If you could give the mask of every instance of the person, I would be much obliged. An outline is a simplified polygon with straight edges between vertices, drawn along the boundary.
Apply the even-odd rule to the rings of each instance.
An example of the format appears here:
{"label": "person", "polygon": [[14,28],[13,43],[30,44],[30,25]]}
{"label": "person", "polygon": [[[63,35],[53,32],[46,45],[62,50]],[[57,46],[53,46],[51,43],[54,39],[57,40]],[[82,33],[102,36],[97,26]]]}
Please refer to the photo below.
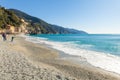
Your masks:
{"label": "person", "polygon": [[6,35],[7,34],[3,32],[2,35],[3,41],[6,41],[7,40]]}
{"label": "person", "polygon": [[11,38],[11,41],[12,43],[15,37],[13,35]]}
{"label": "person", "polygon": [[11,41],[12,43],[16,35],[14,33],[11,37]]}

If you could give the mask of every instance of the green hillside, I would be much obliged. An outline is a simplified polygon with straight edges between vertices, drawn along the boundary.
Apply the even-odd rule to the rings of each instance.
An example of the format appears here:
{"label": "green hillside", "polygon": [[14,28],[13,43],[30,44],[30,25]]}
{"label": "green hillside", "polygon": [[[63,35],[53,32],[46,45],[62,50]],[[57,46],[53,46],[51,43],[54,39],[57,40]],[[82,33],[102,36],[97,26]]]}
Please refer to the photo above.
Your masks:
{"label": "green hillside", "polygon": [[23,12],[15,9],[5,9],[4,7],[0,7],[0,29],[6,29],[7,25],[10,25],[16,27],[20,27],[20,26],[22,23],[21,19],[22,19],[26,20],[24,21],[28,23],[26,27],[26,28],[28,32],[28,33],[33,34],[87,34],[86,32],[73,29],[70,29],[55,25],[50,24],[36,17],[34,17]]}
{"label": "green hillside", "polygon": [[19,26],[21,23],[20,18],[17,17],[15,13],[14,15],[14,12],[8,10],[3,7],[0,7],[0,29],[5,29],[6,27],[6,25],[11,25],[16,27],[20,27]]}
{"label": "green hillside", "polygon": [[51,26],[51,25],[44,21],[40,19],[29,15],[21,11],[14,9],[9,9],[9,10],[14,12],[18,17],[23,19],[30,24],[27,25],[28,27],[29,32],[38,33],[48,34],[53,33],[53,34],[57,33]]}
{"label": "green hillside", "polygon": [[13,9],[9,9],[9,10],[14,12],[15,14],[21,18],[22,18],[29,23],[28,28],[31,28],[29,29],[33,31],[32,32],[40,33],[47,34],[51,34],[49,33],[56,34],[88,34],[86,32],[73,29],[70,29],[55,25],[50,24],[40,19],[29,15],[19,10]]}

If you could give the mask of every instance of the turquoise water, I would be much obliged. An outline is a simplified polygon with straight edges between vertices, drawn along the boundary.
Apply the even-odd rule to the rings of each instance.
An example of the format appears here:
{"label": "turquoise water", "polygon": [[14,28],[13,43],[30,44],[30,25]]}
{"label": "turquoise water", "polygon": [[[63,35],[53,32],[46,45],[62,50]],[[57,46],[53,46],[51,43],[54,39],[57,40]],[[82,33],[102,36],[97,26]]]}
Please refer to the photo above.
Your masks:
{"label": "turquoise water", "polygon": [[115,55],[120,56],[120,35],[100,34],[91,34],[87,35],[73,34],[50,34],[48,35],[44,34],[41,34],[37,35],[33,35],[36,37],[46,38],[47,40],[57,42],[70,42],[71,44],[75,44],[75,46],[73,47],[82,48],[80,49],[85,49],[95,51],[107,53]]}
{"label": "turquoise water", "polygon": [[[63,52],[66,54],[68,54],[74,57],[74,56],[78,56],[75,58],[77,61],[81,61],[80,57],[84,58],[85,61],[94,66],[97,67],[113,72],[120,74],[120,35],[97,34],[82,35],[78,34],[51,34],[47,35],[43,34],[39,34],[37,35],[29,36],[25,36],[27,41],[30,41],[39,44],[45,44],[49,46],[50,47]],[[65,58],[67,59],[68,57],[63,56],[63,58]]]}

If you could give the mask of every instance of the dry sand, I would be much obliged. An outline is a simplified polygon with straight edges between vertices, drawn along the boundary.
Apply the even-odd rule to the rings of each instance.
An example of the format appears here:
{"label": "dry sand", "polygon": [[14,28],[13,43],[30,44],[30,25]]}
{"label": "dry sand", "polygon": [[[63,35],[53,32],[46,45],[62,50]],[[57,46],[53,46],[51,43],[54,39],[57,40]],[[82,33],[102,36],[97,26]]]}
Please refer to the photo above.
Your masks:
{"label": "dry sand", "polygon": [[14,42],[7,41],[3,42],[0,38],[0,75],[0,80],[120,80],[120,75],[119,75],[109,72],[103,70],[89,65],[83,64],[78,64],[72,61],[66,60],[59,58],[59,52],[55,50],[49,48],[44,45],[32,43],[24,40],[24,38],[16,36]]}
{"label": "dry sand", "polygon": [[42,62],[37,63],[29,59],[26,53],[27,53],[27,50],[22,47],[23,46],[19,44],[25,44],[23,43],[19,43],[19,40],[21,40],[24,38],[17,38],[16,36],[16,40],[15,42],[5,41],[0,40],[0,80],[75,80],[75,78],[69,76],[64,74],[60,71],[51,66],[41,63]]}

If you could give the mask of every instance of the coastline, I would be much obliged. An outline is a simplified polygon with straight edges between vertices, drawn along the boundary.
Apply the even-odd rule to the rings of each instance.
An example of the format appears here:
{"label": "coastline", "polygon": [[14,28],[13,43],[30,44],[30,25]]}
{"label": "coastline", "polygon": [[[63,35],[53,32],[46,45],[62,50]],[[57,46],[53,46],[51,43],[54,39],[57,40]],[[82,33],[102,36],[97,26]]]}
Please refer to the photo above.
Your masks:
{"label": "coastline", "polygon": [[[116,77],[119,77],[120,78],[120,75],[115,73],[117,73],[109,72],[109,71],[104,70],[100,68],[94,67],[94,66],[92,66],[92,65],[86,62],[86,60],[85,59],[81,57],[81,61],[77,61],[72,58],[75,58],[75,59],[78,58],[76,56],[71,56],[72,55],[66,54],[58,50],[53,49],[52,47],[46,45],[43,43],[43,44],[40,44],[38,43],[37,45],[36,43],[33,43],[33,44],[36,44],[36,45],[40,46],[41,45],[48,48],[51,50],[57,51],[57,54],[58,56],[56,57],[57,59],[54,59],[54,60],[49,60],[47,61],[47,60],[39,60],[39,61],[42,61],[42,62],[53,66],[59,68],[61,70],[65,71],[65,74],[66,72],[69,72],[69,74],[71,74],[71,72],[76,72],[77,71],[78,73],[77,74],[82,74],[78,72],[79,71],[79,68],[78,67],[80,67],[81,70],[83,69],[83,72],[84,72],[84,69],[94,73],[94,72],[98,72],[99,73],[100,72],[100,73],[103,73],[104,75],[107,75],[107,76],[112,76],[112,75]],[[62,67],[62,69],[61,69],[61,67],[60,67],[61,65],[67,65],[68,68],[68,65],[69,65],[69,68],[71,66],[75,67],[76,68],[77,67],[78,69],[76,71],[70,71],[70,70],[68,70],[66,71],[66,70],[64,70],[64,67]],[[79,75],[77,75],[78,78],[78,80],[80,77]],[[76,73],[72,73],[73,76],[75,74],[76,75]],[[65,56],[66,55],[66,58],[64,58]],[[91,80],[94,80],[95,78]],[[111,80],[114,80],[114,79],[111,79]],[[30,42],[31,44],[32,42]],[[84,76],[85,74],[88,75],[85,73]],[[115,80],[117,80],[116,78]],[[89,73],[92,74],[92,73]],[[58,58],[60,58],[58,59]],[[72,70],[72,68],[71,69]],[[101,74],[99,76],[100,76]],[[108,75],[108,74],[110,74]],[[64,57],[63,56],[64,56]],[[79,57],[80,58],[80,57]],[[63,62],[63,63],[62,63]],[[66,69],[66,68],[65,68]],[[73,69],[74,70],[74,69]],[[69,71],[70,71],[70,72]],[[88,74],[89,75],[89,74]],[[94,75],[93,75],[94,76]],[[76,76],[75,77],[76,77]],[[83,79],[84,80],[84,79]],[[110,79],[109,80],[110,80]]]}
{"label": "coastline", "polygon": [[[74,44],[74,39],[73,42],[72,42],[68,40],[68,42],[62,42],[58,40],[57,42],[56,40],[54,41],[55,40],[52,41],[52,37],[49,41],[49,38],[43,37],[25,36],[27,41],[28,41],[39,44],[45,45],[50,48],[54,49],[60,52],[60,55],[58,55],[64,59],[66,58],[73,59],[69,61],[72,61],[74,58],[75,62],[77,61],[78,63],[82,63],[80,62],[90,64],[96,67],[98,67],[104,70],[118,74],[120,74],[120,67],[119,69],[120,63],[120,57],[107,53],[91,50],[89,50],[89,47],[90,46],[92,45],[85,45],[85,46],[89,46],[88,47],[88,49],[84,49],[78,47],[80,47],[78,43],[78,45]],[[57,36],[56,35],[56,39],[59,39],[62,39],[60,38]],[[98,47],[101,46],[105,46],[104,44],[102,45],[98,45]],[[64,41],[64,39],[62,40],[62,41]],[[54,40],[54,36],[53,38]]]}
{"label": "coastline", "polygon": [[[62,59],[64,58],[59,56],[60,53],[56,50],[50,48],[45,45],[39,44],[34,43],[26,41],[25,38],[17,36],[14,41],[13,43],[9,42],[2,42],[6,45],[10,45],[9,46],[5,46],[8,47],[10,46],[11,50],[13,50],[19,52],[20,52],[21,55],[25,55],[23,56],[25,57],[31,62],[35,65],[37,65],[41,66],[45,68],[53,68],[51,69],[58,71],[59,73],[59,71],[63,74],[67,76],[73,77],[72,78],[72,79],[67,79],[69,80],[73,80],[74,77],[75,78],[77,79],[75,80],[120,80],[120,75],[115,74],[111,72],[106,71],[99,68],[97,68],[93,66],[92,67],[87,64],[87,65],[82,62],[78,64],[75,60],[75,62],[70,59]],[[48,80],[50,79],[46,79],[44,80]],[[66,55],[67,57],[69,56],[67,55]],[[60,76],[62,76],[61,74]],[[63,80],[65,80],[64,78]],[[6,44],[7,43],[9,44]],[[84,64],[81,64],[82,63]]]}

